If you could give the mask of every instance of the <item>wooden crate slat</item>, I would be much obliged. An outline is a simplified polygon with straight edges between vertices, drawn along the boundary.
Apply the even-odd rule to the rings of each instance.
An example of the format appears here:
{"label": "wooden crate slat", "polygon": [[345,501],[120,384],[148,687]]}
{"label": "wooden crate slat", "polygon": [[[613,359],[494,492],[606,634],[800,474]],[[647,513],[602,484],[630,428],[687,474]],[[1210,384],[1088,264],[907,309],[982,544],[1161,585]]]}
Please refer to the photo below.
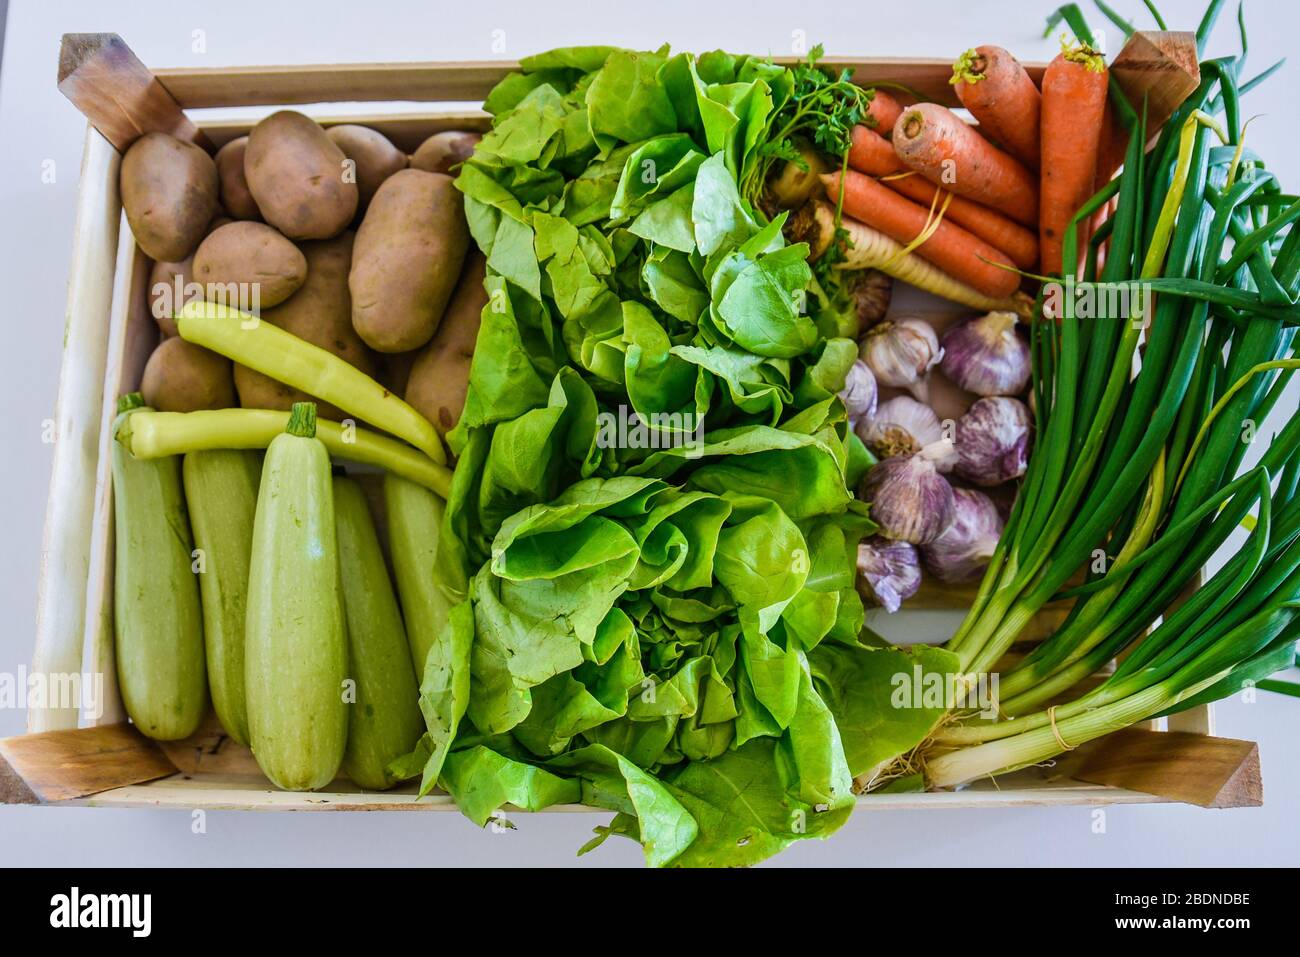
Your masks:
{"label": "wooden crate slat", "polygon": [[164,132],[210,149],[210,144],[173,98],[116,33],[63,34],[59,59],[58,88],[119,151],[123,151],[139,136],[148,132]]}
{"label": "wooden crate slat", "polygon": [[0,796],[20,802],[22,795],[13,791],[15,779],[20,780],[32,797],[41,802],[60,802],[128,785],[133,785],[174,774],[176,769],[159,748],[127,723],[23,735],[0,740],[0,778],[10,783]]}
{"label": "wooden crate slat", "polygon": [[[436,113],[393,114],[383,115],[370,114],[323,117],[313,116],[325,128],[345,124],[357,124],[369,127],[383,134],[404,152],[413,152],[427,138],[435,133],[450,130],[487,131],[490,118],[483,110]],[[247,134],[256,121],[245,118],[240,119],[201,121],[200,126],[217,148],[238,137]]]}
{"label": "wooden crate slat", "polygon": [[1259,806],[1263,803],[1262,781],[1257,743],[1179,731],[1158,732],[1137,728],[1127,728],[1102,738],[1073,772],[1079,779],[1099,784],[1138,790],[1171,800],[1213,808]]}
{"label": "wooden crate slat", "polygon": [[[61,367],[55,418],[55,443],[38,578],[36,633],[32,670],[33,674],[77,673],[82,665],[86,609],[85,598],[90,567],[90,530],[94,505],[103,390],[106,372],[107,336],[103,333],[112,309],[120,207],[118,192],[119,153],[94,127],[87,128],[80,178]],[[30,733],[76,727],[78,708],[29,707],[26,724]]]}
{"label": "wooden crate slat", "polygon": [[[328,792],[284,792],[267,786],[266,781],[244,776],[211,774],[192,776],[178,774],[143,785],[132,785],[65,802],[69,806],[269,811],[459,811],[451,797],[439,791],[418,799],[413,785],[386,792],[362,792],[337,781]],[[1013,807],[1054,807],[1160,803],[1162,798],[1136,791],[1072,782],[1034,782],[998,789],[986,783],[958,791],[861,796],[857,801],[857,810],[872,812],[929,809],[979,809]],[[545,813],[604,813],[598,809],[579,805],[557,805]]]}
{"label": "wooden crate slat", "polygon": [[1143,99],[1147,101],[1147,121],[1149,129],[1156,130],[1163,125],[1188,96],[1197,88],[1200,78],[1195,35],[1189,32],[1175,31],[1136,31],[1110,65],[1110,71],[1136,109],[1141,110]]}
{"label": "wooden crate slat", "polygon": [[[181,106],[186,109],[238,106],[300,105],[329,102],[416,101],[421,102],[481,102],[501,79],[519,66],[516,61],[446,61],[434,62],[267,66],[220,68],[175,68],[154,70],[154,77]],[[856,82],[866,87],[881,82],[899,83],[917,92],[922,98],[951,105],[958,103],[951,87],[952,61],[945,59],[873,58],[848,56],[825,56],[819,63],[833,70],[850,69]],[[1040,80],[1044,67],[1040,64],[1025,64],[1033,79]],[[796,57],[774,57],[775,62],[791,66],[801,59]]]}

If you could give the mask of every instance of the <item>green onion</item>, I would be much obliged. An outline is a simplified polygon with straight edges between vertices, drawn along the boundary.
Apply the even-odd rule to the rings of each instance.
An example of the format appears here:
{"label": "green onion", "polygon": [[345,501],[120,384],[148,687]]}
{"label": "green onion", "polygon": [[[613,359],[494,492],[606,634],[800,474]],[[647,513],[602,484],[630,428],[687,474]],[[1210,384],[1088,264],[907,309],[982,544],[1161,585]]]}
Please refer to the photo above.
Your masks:
{"label": "green onion", "polygon": [[[1035,366],[1036,448],[1010,518],[968,616],[949,643],[968,684],[997,667],[1030,620],[1047,602],[1067,596],[1076,602],[1057,631],[1000,675],[999,715],[949,714],[909,763],[923,767],[931,786],[946,786],[1035,763],[1128,725],[1227,695],[1293,662],[1300,612],[1300,412],[1274,436],[1254,435],[1265,446],[1257,465],[1243,471],[1243,428],[1272,412],[1300,363],[1294,356],[1300,298],[1300,202],[1284,193],[1259,156],[1243,147],[1240,107],[1242,54],[1204,62],[1200,87],[1175,112],[1148,153],[1144,123],[1112,84],[1112,98],[1132,129],[1122,174],[1077,213],[1079,223],[1116,195],[1117,210],[1106,226],[1106,264],[1097,271],[1098,239],[1088,249],[1080,281],[1141,284],[1156,300],[1147,326],[1133,316],[1082,318],[1067,306],[1059,321],[1036,323],[1030,333]],[[1197,588],[1204,564],[1246,522],[1252,530],[1215,574]],[[1107,567],[1079,587],[1063,588],[1101,549]],[[1087,28],[1076,5],[1057,12],[1085,40]],[[1202,47],[1222,4],[1214,0],[1196,35]],[[1074,229],[1068,231],[1063,261],[1078,262]],[[1100,682],[1093,676],[1123,652],[1120,665]],[[1123,29],[1127,24],[1101,3],[1102,12]]]}

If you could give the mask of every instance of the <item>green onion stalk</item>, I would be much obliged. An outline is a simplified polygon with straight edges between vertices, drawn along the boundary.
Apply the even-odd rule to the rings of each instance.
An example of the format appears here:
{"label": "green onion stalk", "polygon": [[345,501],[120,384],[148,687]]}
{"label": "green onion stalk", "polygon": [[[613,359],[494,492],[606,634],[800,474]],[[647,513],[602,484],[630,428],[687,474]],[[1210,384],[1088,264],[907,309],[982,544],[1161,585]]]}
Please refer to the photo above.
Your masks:
{"label": "green onion stalk", "polygon": [[[1095,282],[1137,289],[1147,308],[1104,318],[1078,316],[1071,296],[1058,296],[1059,316],[1032,325],[1036,448],[1015,504],[970,613],[948,644],[967,685],[998,668],[1029,621],[1049,602],[1068,596],[1075,602],[1060,628],[999,674],[997,716],[958,711],[947,714],[908,763],[923,767],[931,786],[947,786],[1036,763],[1125,726],[1215,700],[1292,665],[1300,624],[1300,411],[1272,437],[1254,431],[1278,403],[1295,369],[1295,327],[1300,321],[1300,201],[1285,193],[1259,156],[1244,146],[1240,101],[1246,44],[1240,56],[1203,61],[1200,85],[1167,122],[1149,151],[1144,104],[1129,104],[1112,81],[1112,104],[1131,132],[1122,172],[1077,212],[1077,225],[1115,198],[1115,213],[1081,252],[1074,228],[1065,240],[1063,284]],[[1221,567],[1201,583],[1205,563],[1244,525],[1251,531]],[[1060,12],[1081,39],[1092,40],[1077,6]],[[1223,3],[1215,0],[1197,32],[1201,49]],[[1118,658],[1117,669],[1098,683],[1097,671]],[[1071,584],[1082,568],[1096,569],[1081,586]],[[1252,466],[1243,465],[1252,448],[1260,453]]]}

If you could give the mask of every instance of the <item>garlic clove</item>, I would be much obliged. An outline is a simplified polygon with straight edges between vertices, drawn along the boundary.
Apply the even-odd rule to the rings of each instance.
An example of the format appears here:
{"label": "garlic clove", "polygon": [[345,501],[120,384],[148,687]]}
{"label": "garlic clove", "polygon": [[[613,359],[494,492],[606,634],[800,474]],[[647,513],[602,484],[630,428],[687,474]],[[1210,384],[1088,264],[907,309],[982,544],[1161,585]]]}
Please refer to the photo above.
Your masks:
{"label": "garlic clove", "polygon": [[839,396],[845,407],[850,426],[855,428],[859,421],[871,418],[877,410],[878,390],[875,378],[866,363],[859,358],[850,369],[846,377],[844,388],[839,392]]}
{"label": "garlic clove", "polygon": [[943,358],[943,351],[933,328],[925,321],[913,317],[892,321],[886,320],[869,329],[860,345],[860,357],[864,360],[881,384],[897,388],[907,389],[924,402],[926,395],[928,373]]}
{"label": "garlic clove", "polygon": [[995,503],[984,493],[974,489],[956,488],[954,492],[954,510],[952,523],[931,542],[920,548],[927,569],[940,581],[947,583],[957,583],[975,580],[982,574],[993,554],[1004,527],[1004,521]]}
{"label": "garlic clove", "polygon": [[979,396],[1014,396],[1024,393],[1031,377],[1031,359],[1029,345],[1017,330],[1017,316],[1010,312],[995,311],[956,325],[945,334],[942,343],[941,371],[958,386]]}
{"label": "garlic clove", "polygon": [[1026,405],[1018,399],[1006,397],[987,397],[977,400],[957,423],[954,440],[956,456],[955,472],[976,485],[993,486],[1018,478],[1023,475],[1027,467],[1032,418]]}
{"label": "garlic clove", "polygon": [[920,586],[922,578],[920,558],[915,547],[907,542],[895,541],[879,536],[874,536],[865,540],[859,545],[857,562],[858,572],[856,587],[865,602],[883,607],[890,614],[898,611],[902,602],[915,595]]}
{"label": "garlic clove", "polygon": [[892,295],[893,278],[875,269],[867,269],[862,271],[843,274],[854,278],[848,280],[854,311],[858,325],[858,337],[884,319],[888,311]]}
{"label": "garlic clove", "polygon": [[860,497],[870,503],[870,515],[886,537],[915,544],[924,544],[934,540],[951,523],[954,505],[953,488],[938,471],[933,456],[923,453],[886,459],[871,468],[864,479]]}
{"label": "garlic clove", "polygon": [[944,438],[943,428],[937,416],[931,408],[908,396],[900,396],[879,404],[873,415],[860,419],[855,430],[865,445],[881,459],[911,455]]}

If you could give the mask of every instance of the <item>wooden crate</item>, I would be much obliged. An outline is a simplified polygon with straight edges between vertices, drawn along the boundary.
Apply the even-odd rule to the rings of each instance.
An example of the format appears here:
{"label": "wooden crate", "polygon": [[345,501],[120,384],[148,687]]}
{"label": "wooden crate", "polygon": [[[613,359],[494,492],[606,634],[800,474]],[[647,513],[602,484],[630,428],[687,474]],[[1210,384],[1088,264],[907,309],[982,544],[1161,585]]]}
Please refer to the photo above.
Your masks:
{"label": "wooden crate", "polygon": [[[366,794],[342,779],[324,793],[286,793],[270,787],[247,750],[224,736],[214,719],[191,740],[159,746],[134,732],[126,722],[115,685],[111,604],[113,559],[109,442],[115,399],[136,387],[158,335],[145,303],[149,261],[137,247],[124,218],[116,188],[122,151],[141,133],[160,129],[213,148],[249,130],[250,119],[192,122],[183,110],[216,107],[306,105],[331,102],[478,101],[516,64],[505,62],[381,64],[148,71],[115,34],[65,36],[59,75],[61,88],[90,118],[81,173],[66,336],[57,410],[58,432],[42,553],[34,672],[104,674],[103,714],[87,719],[74,709],[36,708],[29,712],[28,735],[0,742],[0,800],[116,807],[165,807],[278,810],[442,810],[454,807],[445,794],[416,801],[413,787]],[[1124,756],[1158,733],[1161,752],[1200,768],[1213,722],[1207,705],[1168,720],[1179,735],[1140,729],[1123,749],[1099,741],[1051,767],[1030,769],[954,792],[863,796],[859,804],[868,810],[1121,804],[1178,799],[1204,803],[1259,804],[1257,753],[1249,742],[1234,742],[1221,773],[1178,784],[1166,773],[1128,775],[1122,788],[1073,777],[1085,762],[1101,767],[1088,780],[1105,782],[1107,765],[1128,768]],[[947,60],[826,58],[827,66],[850,69],[863,85],[886,80],[904,83],[931,99],[954,104]],[[436,130],[488,127],[483,111],[458,109],[412,114],[377,108],[373,115],[316,117],[323,123],[359,122],[377,128],[408,151]],[[910,607],[951,612],[969,605],[971,593],[928,585]],[[1041,639],[1062,620],[1063,609],[1048,607],[1029,629]]]}

